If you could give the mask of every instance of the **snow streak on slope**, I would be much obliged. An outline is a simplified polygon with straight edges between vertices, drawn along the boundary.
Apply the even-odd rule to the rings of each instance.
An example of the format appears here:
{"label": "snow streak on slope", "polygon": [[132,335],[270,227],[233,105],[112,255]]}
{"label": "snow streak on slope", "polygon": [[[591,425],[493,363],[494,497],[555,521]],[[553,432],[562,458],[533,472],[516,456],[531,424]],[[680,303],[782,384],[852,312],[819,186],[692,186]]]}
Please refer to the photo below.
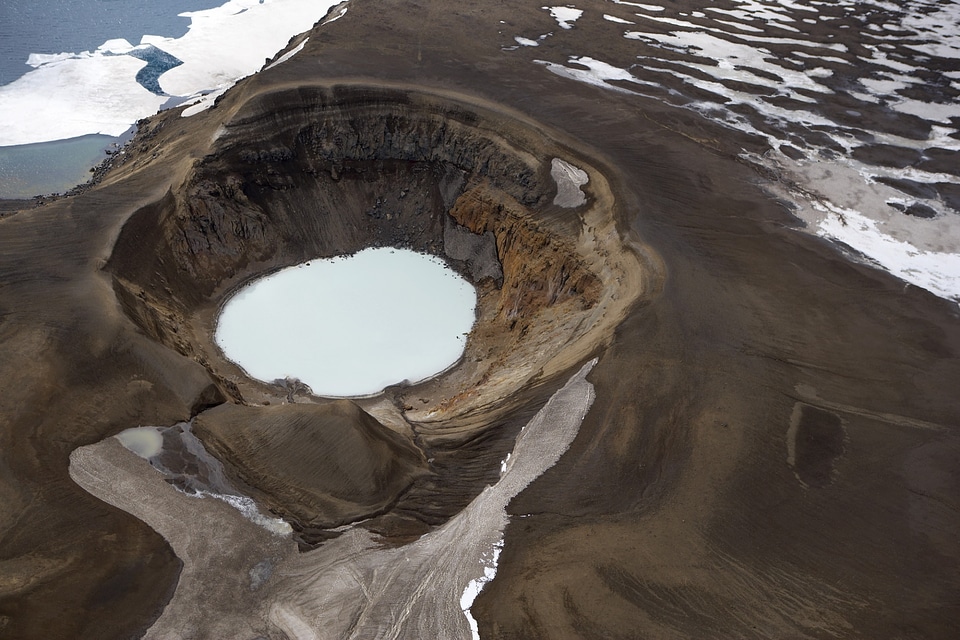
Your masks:
{"label": "snow streak on slope", "polygon": [[782,177],[775,189],[794,202],[809,231],[847,244],[858,256],[940,296],[960,301],[960,99],[960,3],[947,0],[908,0],[899,4],[880,0],[691,0],[652,5],[615,0],[584,5],[577,26],[593,23],[632,44],[603,56],[599,47],[607,40],[597,37],[598,50],[585,49],[563,59],[538,59],[552,73],[620,92],[627,92],[690,110],[732,128],[762,138],[769,150],[765,154],[743,156]]}

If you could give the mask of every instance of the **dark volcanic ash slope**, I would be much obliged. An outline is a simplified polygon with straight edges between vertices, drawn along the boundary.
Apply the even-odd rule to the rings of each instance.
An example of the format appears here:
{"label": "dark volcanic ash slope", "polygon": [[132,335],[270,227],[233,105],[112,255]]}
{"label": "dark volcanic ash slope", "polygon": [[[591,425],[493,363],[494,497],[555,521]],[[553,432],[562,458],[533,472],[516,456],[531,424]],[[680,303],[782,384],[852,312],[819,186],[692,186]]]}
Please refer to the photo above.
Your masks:
{"label": "dark volcanic ash slope", "polygon": [[[301,85],[392,85],[396,96],[443,95],[442,103],[511,110],[527,131],[564,131],[572,162],[604,168],[586,187],[595,202],[604,202],[602,183],[609,189],[614,236],[642,253],[641,237],[662,260],[664,280],[629,282],[620,293],[645,294],[616,313],[605,339],[580,343],[601,356],[590,377],[598,395],[567,455],[512,501],[499,570],[472,607],[483,637],[565,638],[582,637],[952,637],[960,613],[959,530],[960,327],[955,306],[842,257],[829,245],[796,232],[794,218],[761,190],[763,179],[736,159],[741,150],[764,151],[764,145],[690,112],[558,77],[534,60],[562,60],[593,44],[617,61],[637,54],[587,20],[536,46],[507,51],[515,35],[554,32],[558,24],[539,3],[353,2],[344,17],[312,34],[303,50],[285,63],[242,83],[209,111],[185,120],[172,112],[146,122],[127,162],[85,195],[0,219],[0,337],[4,351],[0,426],[0,633],[13,638],[132,637],[156,617],[176,579],[177,561],[161,539],[135,520],[89,497],[69,481],[66,468],[69,451],[137,423],[170,424],[228,398],[257,402],[277,393],[243,380],[202,340],[221,296],[250,275],[307,257],[291,233],[271,255],[256,235],[278,228],[257,215],[290,215],[318,196],[304,173],[297,132],[279,120],[256,125],[257,103],[299,109]],[[490,397],[505,421],[537,404],[515,390],[537,380],[539,365],[515,378],[494,376],[468,412],[447,411],[443,387],[391,394],[424,436],[476,455],[497,444],[481,436]],[[548,173],[529,174],[543,210],[517,224],[543,224],[595,274],[607,274],[598,305],[618,279],[589,258],[604,254],[571,219],[597,230],[587,211],[551,210]],[[414,181],[409,194],[423,204],[443,202],[442,170],[428,178],[385,158],[381,169]],[[376,213],[376,196],[400,197],[373,171],[369,191],[345,167],[339,182],[355,180],[355,202]],[[498,232],[468,200],[490,186],[465,183],[457,219],[477,232]],[[256,159],[229,148],[230,122],[254,135]],[[205,280],[174,247],[193,247],[222,280]],[[439,241],[443,227],[437,223],[426,236],[381,222],[371,227]],[[495,320],[503,291],[491,277],[490,317]],[[490,180],[522,208],[530,206],[519,193]],[[602,16],[609,3],[589,1],[577,6]],[[326,166],[317,166],[318,184],[337,180]],[[413,411],[421,392],[428,401],[424,414]],[[233,241],[249,231],[251,251]],[[537,155],[536,168],[563,152]],[[204,253],[220,233],[222,251]],[[504,339],[503,353],[526,352]],[[508,356],[495,371],[515,371]],[[542,335],[531,326],[522,345]],[[553,369],[571,369],[564,356]]]}
{"label": "dark volcanic ash slope", "polygon": [[322,405],[292,404],[248,408],[228,403],[202,413],[194,423],[195,432],[218,458],[231,462],[239,472],[241,482],[256,484],[254,497],[282,517],[300,523],[301,528],[328,529],[379,514],[392,505],[410,486],[416,477],[426,472],[426,463],[419,451],[405,438],[387,429],[351,401],[342,400]]}

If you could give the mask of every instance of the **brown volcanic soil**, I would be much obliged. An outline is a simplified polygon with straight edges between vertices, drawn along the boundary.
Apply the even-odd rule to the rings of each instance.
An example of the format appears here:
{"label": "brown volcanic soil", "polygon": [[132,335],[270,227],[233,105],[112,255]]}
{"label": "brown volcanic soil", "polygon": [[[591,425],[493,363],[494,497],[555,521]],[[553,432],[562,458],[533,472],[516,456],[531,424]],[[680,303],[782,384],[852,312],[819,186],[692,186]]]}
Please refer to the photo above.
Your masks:
{"label": "brown volcanic soil", "polygon": [[[511,144],[549,132],[530,152],[529,169],[556,153],[593,173],[587,191],[614,219],[628,251],[590,264],[591,232],[569,212],[550,208],[549,174],[530,174],[533,202],[488,171],[466,189],[496,187],[504,212],[522,204],[526,223],[547,227],[527,239],[549,237],[600,279],[608,268],[632,275],[628,258],[644,266],[624,291],[642,298],[620,311],[611,297],[613,323],[566,344],[579,330],[538,307],[538,326],[563,328],[541,364],[469,398],[457,396],[486,371],[514,372],[507,355],[532,342],[512,338],[497,321],[504,290],[489,284],[489,341],[506,355],[484,371],[469,364],[424,388],[389,390],[399,410],[366,410],[407,436],[400,412],[419,403],[426,411],[406,411],[427,453],[443,448],[449,487],[435,483],[435,503],[463,504],[496,469],[498,455],[556,378],[592,350],[602,357],[590,376],[598,396],[568,454],[515,499],[499,570],[472,607],[483,637],[950,637],[960,616],[960,470],[959,321],[956,306],[866,267],[849,263],[825,242],[797,233],[785,208],[768,198],[734,154],[757,143],[688,114],[552,76],[534,63],[536,50],[500,51],[518,33],[544,33],[557,27],[537,2],[506,8],[484,0],[453,9],[446,3],[353,1],[345,17],[313,33],[304,50],[289,61],[240,84],[211,111],[185,120],[168,113],[145,124],[128,161],[88,193],[0,218],[0,633],[10,638],[132,638],[155,619],[173,588],[180,565],[163,539],[137,520],[92,498],[68,479],[69,452],[136,424],[172,424],[222,401],[282,402],[282,392],[244,380],[216,355],[205,332],[223,295],[253,273],[314,256],[289,238],[270,256],[272,221],[245,216],[253,210],[284,216],[316,202],[303,171],[279,171],[285,154],[247,159],[264,170],[260,186],[254,173],[238,176],[247,188],[231,191],[241,151],[219,127],[233,119],[239,145],[246,126],[261,142],[283,138],[282,120],[257,123],[255,117],[299,108],[340,79],[390,87],[389,111],[409,88],[412,102],[449,105],[484,122],[524,123],[501,133]],[[444,204],[439,178],[418,182],[413,167],[384,162],[383,172],[355,181],[351,205],[375,204],[378,192],[406,180],[419,203]],[[213,253],[203,242],[248,234],[253,243],[228,263],[230,240]],[[178,242],[215,261],[172,263]],[[475,206],[460,220],[476,231],[489,228]],[[175,237],[173,221],[199,224],[199,235]],[[329,236],[339,251],[355,231],[346,225]],[[563,40],[596,38],[586,21]],[[441,237],[443,226],[424,225],[423,242]],[[614,274],[597,295],[617,293]],[[577,4],[601,12],[603,2]],[[456,487],[458,462],[467,470]],[[430,502],[420,493],[413,510]]]}
{"label": "brown volcanic soil", "polygon": [[254,407],[225,404],[201,413],[194,422],[194,430],[213,454],[236,469],[241,481],[256,487],[253,497],[286,519],[292,519],[305,528],[333,528],[386,511],[426,469],[420,453],[408,440],[384,427],[375,419],[348,399],[322,405],[296,404]]}

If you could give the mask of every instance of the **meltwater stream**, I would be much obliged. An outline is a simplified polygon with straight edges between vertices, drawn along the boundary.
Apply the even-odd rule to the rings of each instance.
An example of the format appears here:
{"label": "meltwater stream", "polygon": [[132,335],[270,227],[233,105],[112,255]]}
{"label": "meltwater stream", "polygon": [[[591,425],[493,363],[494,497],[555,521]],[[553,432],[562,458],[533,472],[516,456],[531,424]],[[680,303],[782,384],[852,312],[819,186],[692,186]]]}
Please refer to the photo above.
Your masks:
{"label": "meltwater stream", "polygon": [[219,319],[214,339],[227,357],[242,367],[252,377],[268,382],[290,378],[299,379],[319,395],[336,397],[369,395],[402,381],[414,383],[431,377],[454,365],[462,354],[475,319],[476,294],[472,286],[437,258],[409,250],[390,248],[370,248],[350,256],[311,261],[278,272],[247,285],[226,303]]}

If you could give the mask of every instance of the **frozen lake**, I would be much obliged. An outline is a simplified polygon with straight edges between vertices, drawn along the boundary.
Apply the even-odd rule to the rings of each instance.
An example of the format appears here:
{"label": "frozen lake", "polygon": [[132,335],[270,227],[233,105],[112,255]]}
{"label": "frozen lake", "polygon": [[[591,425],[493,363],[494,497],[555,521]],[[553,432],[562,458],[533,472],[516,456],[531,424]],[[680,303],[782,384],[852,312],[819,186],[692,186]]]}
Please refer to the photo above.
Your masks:
{"label": "frozen lake", "polygon": [[223,306],[214,337],[224,354],[254,378],[267,382],[291,376],[309,385],[315,394],[336,397],[369,395],[407,379],[412,384],[434,376],[455,364],[462,354],[475,318],[476,294],[473,287],[436,257],[396,248],[370,248],[351,256],[312,261],[279,271],[245,286]]}
{"label": "frozen lake", "polygon": [[169,106],[201,102],[188,113],[196,113],[240,79],[254,73],[287,44],[291,37],[312,28],[340,0],[175,0],[160,3],[153,0],[65,0],[59,3],[0,3],[0,149],[0,198],[17,198],[63,191],[88,178],[88,169],[104,159],[104,150],[132,130],[135,122]]}
{"label": "frozen lake", "polygon": [[[678,3],[614,0],[602,6],[544,6],[560,29],[512,34],[517,45],[503,48],[512,56],[525,47],[538,46],[536,63],[563,78],[696,112],[712,121],[765,142],[766,152],[741,154],[741,159],[781,178],[771,191],[794,206],[807,231],[838,242],[849,258],[884,269],[939,296],[960,302],[960,100],[960,3],[948,0],[912,0],[896,3],[879,0],[731,0],[724,2],[697,0]],[[572,45],[572,34],[589,27],[601,36]],[[607,45],[619,37],[626,43],[613,50]]]}

